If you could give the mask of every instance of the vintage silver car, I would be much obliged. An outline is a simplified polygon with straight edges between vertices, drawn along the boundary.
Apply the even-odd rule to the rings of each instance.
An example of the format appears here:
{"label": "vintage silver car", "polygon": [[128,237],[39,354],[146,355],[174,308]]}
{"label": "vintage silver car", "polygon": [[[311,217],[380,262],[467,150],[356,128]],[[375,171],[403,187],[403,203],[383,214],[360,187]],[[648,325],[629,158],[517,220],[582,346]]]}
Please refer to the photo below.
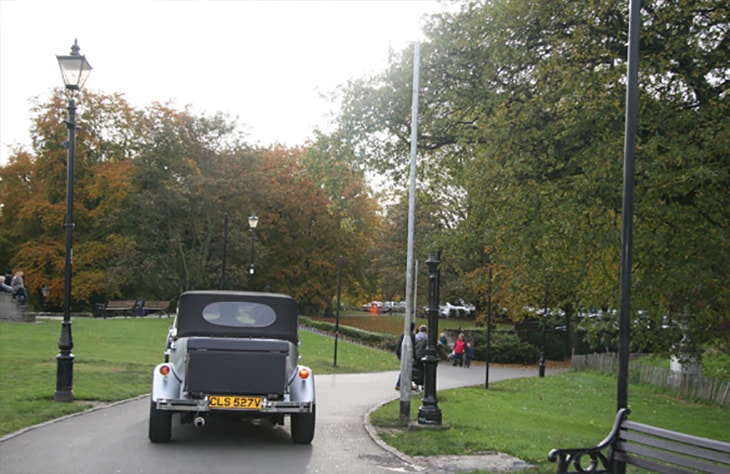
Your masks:
{"label": "vintage silver car", "polygon": [[315,396],[314,375],[309,368],[298,364],[298,308],[296,302],[286,294],[222,291],[191,291],[181,294],[173,324],[169,330],[164,362],[154,368],[150,408],[148,437],[153,442],[166,442],[171,439],[173,415],[179,415],[180,423],[192,423],[198,427],[204,426],[209,416],[222,416],[265,419],[282,426],[287,415],[290,419],[291,437],[294,443],[307,444],[312,441],[315,429]]}

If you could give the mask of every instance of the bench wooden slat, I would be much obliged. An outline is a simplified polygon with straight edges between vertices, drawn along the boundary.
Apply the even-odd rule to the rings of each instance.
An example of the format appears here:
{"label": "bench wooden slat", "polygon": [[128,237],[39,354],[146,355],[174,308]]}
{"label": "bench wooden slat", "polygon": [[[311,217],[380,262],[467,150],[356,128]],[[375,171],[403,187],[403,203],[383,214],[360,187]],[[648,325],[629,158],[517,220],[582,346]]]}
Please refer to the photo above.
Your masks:
{"label": "bench wooden slat", "polygon": [[110,301],[106,304],[105,309],[108,310],[131,310],[134,306],[136,302],[135,300],[118,300],[116,301]]}
{"label": "bench wooden slat", "polygon": [[[684,467],[709,473],[714,472],[714,467],[722,467],[713,464],[709,461],[702,460],[702,457],[689,457],[669,451],[653,448],[638,444],[619,442],[616,445],[616,456],[620,453],[625,453],[627,456],[636,455],[659,461],[656,465],[666,466],[660,463],[666,463]],[[701,452],[694,456],[702,456]],[[724,471],[727,472],[727,467]]]}
{"label": "bench wooden slat", "polygon": [[145,301],[143,308],[146,309],[163,310],[167,310],[169,306],[169,302],[167,301]]}
{"label": "bench wooden slat", "polygon": [[637,422],[626,419],[622,424],[622,429],[638,431],[659,437],[671,438],[685,444],[689,444],[727,453],[730,453],[730,449],[727,443],[712,439],[691,435]]}
{"label": "bench wooden slat", "polygon": [[660,472],[664,474],[696,474],[696,471],[689,471],[666,465],[650,460],[636,456],[617,452],[614,456],[615,460],[640,467],[654,472]]}
{"label": "bench wooden slat", "polygon": [[[620,437],[622,440],[632,441],[632,443],[619,443],[625,451],[632,451],[637,444],[642,445],[649,446],[690,456],[702,458],[721,463],[730,464],[730,455],[726,452],[718,451],[708,447],[710,440],[704,438],[690,439],[689,438],[696,438],[683,433],[671,432],[663,438],[658,438],[644,435],[637,431],[622,431]],[[679,440],[682,442],[676,442],[673,440]]]}

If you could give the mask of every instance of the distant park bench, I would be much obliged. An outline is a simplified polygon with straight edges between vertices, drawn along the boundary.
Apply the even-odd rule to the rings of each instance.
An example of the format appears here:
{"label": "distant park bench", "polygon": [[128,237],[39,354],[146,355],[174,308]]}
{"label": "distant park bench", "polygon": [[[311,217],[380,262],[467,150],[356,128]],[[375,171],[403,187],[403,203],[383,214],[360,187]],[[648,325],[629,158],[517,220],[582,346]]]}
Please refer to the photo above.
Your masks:
{"label": "distant park bench", "polygon": [[623,408],[618,411],[612,430],[606,438],[594,447],[571,449],[553,449],[547,457],[552,462],[558,461],[558,474],[589,473],[597,474],[619,472],[618,465],[622,463],[634,465],[647,470],[663,473],[702,473],[725,474],[730,473],[730,443],[690,435],[627,420],[629,409]]}
{"label": "distant park bench", "polygon": [[119,315],[130,316],[135,314],[135,310],[140,309],[137,303],[137,300],[113,300],[106,303],[100,303],[96,305],[96,310],[94,314],[95,317],[105,317]]}
{"label": "distant park bench", "polygon": [[147,315],[151,313],[159,313],[160,317],[164,314],[169,317],[169,311],[170,301],[145,301],[143,307],[144,314]]}

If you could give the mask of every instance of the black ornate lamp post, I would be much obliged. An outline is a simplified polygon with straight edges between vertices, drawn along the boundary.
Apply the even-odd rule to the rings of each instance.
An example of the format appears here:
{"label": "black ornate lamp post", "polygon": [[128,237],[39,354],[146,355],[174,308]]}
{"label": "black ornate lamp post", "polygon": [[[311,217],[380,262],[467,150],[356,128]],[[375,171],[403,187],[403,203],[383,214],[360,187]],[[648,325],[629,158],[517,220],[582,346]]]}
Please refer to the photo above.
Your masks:
{"label": "black ornate lamp post", "polygon": [[428,289],[429,303],[427,316],[428,320],[428,339],[424,361],[424,374],[425,378],[424,397],[418,411],[418,423],[426,425],[442,425],[442,413],[437,404],[436,391],[436,378],[438,358],[436,350],[439,297],[439,273],[438,269],[439,261],[432,253],[426,261],[428,268],[429,278]]}
{"label": "black ornate lamp post", "polygon": [[486,337],[487,339],[486,343],[485,366],[485,388],[489,388],[489,376],[491,349],[491,335],[492,313],[492,268],[490,265],[488,276],[488,302],[487,325]]}
{"label": "black ornate lamp post", "polygon": [[223,241],[222,264],[221,278],[220,289],[224,289],[225,282],[226,262],[227,245],[228,213],[224,213]]}
{"label": "black ornate lamp post", "polygon": [[545,290],[544,311],[542,317],[541,340],[541,348],[539,364],[539,377],[545,377],[545,348],[546,326],[546,319],[548,316],[548,303],[549,283],[547,280],[545,286]]}
{"label": "black ornate lamp post", "polygon": [[47,284],[43,284],[41,288],[41,293],[43,301],[43,311],[46,312],[47,310],[47,302],[48,298],[50,295],[50,287],[47,286]]}
{"label": "black ornate lamp post", "polygon": [[251,261],[250,266],[249,273],[252,277],[254,274],[254,251],[255,231],[259,220],[255,213],[251,213],[253,214],[248,218],[249,227],[250,231],[251,249]]}
{"label": "black ornate lamp post", "polygon": [[73,198],[74,176],[75,142],[75,133],[77,126],[75,114],[76,109],[74,96],[83,86],[92,68],[84,56],[79,54],[80,49],[75,39],[70,55],[64,56],[57,56],[65,87],[69,91],[68,118],[66,122],[68,131],[68,140],[65,145],[67,149],[67,205],[65,225],[66,236],[64,284],[64,312],[60,338],[58,344],[60,352],[57,357],[57,385],[53,400],[61,402],[73,402],[73,367],[74,357],[72,353],[73,343],[70,312],[71,296],[72,245],[73,221]]}

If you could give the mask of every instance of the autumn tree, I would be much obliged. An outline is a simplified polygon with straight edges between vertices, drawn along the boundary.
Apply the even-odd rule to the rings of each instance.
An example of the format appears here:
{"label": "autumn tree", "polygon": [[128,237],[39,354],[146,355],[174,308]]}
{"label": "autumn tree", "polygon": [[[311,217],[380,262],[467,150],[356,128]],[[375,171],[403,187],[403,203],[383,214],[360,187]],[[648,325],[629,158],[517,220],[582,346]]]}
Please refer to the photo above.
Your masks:
{"label": "autumn tree", "polygon": [[[33,295],[44,283],[51,287],[50,304],[60,306],[63,296],[63,280],[65,256],[66,162],[67,127],[64,123],[66,96],[58,89],[46,103],[36,99],[33,109],[36,115],[31,131],[33,138],[32,151],[20,150],[11,155],[8,165],[0,170],[2,174],[3,232],[7,239],[8,265],[25,270],[25,284]],[[78,99],[78,125],[75,159],[74,248],[72,297],[75,302],[87,302],[103,294],[114,294],[118,285],[106,274],[104,265],[117,251],[115,234],[108,232],[106,225],[129,190],[128,184],[131,167],[125,155],[133,118],[132,111],[120,95],[110,97],[90,92],[82,92]]]}
{"label": "autumn tree", "polygon": [[[194,115],[188,107],[179,109],[168,103],[156,103],[142,110],[131,109],[120,95],[110,96],[86,91],[79,98],[78,131],[76,148],[74,258],[72,294],[74,309],[89,308],[92,303],[121,298],[173,299],[186,290],[219,288],[221,281],[224,213],[230,216],[225,289],[273,290],[291,294],[307,312],[325,311],[335,290],[338,256],[361,257],[369,244],[366,227],[374,220],[374,202],[364,190],[362,177],[343,169],[344,181],[333,187],[334,180],[315,170],[313,158],[305,165],[306,148],[259,148],[248,145],[237,123],[225,114]],[[2,198],[4,261],[26,271],[28,288],[39,288],[43,282],[55,289],[63,288],[66,149],[62,94],[57,93],[46,103],[38,102],[33,151],[18,150],[0,171]],[[254,211],[262,223],[256,231],[256,272],[250,276],[248,217]],[[354,286],[362,286],[363,272],[354,260],[348,277]],[[51,291],[51,306],[61,306],[61,291]]]}

